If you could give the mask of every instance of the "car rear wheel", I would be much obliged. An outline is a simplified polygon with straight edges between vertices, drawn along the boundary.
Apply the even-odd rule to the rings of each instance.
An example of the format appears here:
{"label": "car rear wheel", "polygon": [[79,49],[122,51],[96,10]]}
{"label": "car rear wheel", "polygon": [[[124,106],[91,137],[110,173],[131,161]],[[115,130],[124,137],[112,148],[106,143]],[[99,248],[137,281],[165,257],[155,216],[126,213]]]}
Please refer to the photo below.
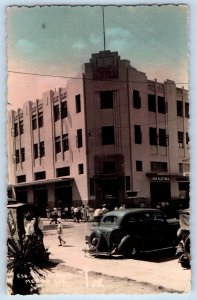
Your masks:
{"label": "car rear wheel", "polygon": [[124,257],[127,258],[136,256],[139,252],[139,244],[136,240],[132,238],[128,235],[124,237],[123,237],[118,247],[118,252],[123,254]]}

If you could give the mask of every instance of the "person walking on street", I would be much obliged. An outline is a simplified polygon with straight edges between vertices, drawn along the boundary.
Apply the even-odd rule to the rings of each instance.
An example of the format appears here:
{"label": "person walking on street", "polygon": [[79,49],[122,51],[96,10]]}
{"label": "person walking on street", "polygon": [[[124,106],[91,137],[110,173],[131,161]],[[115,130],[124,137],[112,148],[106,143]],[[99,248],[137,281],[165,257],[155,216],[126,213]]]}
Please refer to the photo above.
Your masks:
{"label": "person walking on street", "polygon": [[62,246],[66,244],[66,243],[63,239],[62,237],[63,233],[62,225],[61,222],[61,218],[58,218],[57,221],[57,234],[59,242],[59,246]]}

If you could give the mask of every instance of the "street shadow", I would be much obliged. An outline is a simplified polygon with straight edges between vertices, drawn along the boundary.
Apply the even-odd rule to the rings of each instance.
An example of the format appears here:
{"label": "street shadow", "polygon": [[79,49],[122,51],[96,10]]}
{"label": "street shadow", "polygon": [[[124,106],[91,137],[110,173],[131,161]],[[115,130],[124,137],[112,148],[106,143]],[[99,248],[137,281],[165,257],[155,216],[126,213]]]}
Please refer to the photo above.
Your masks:
{"label": "street shadow", "polygon": [[90,255],[91,257],[100,259],[105,260],[132,260],[147,261],[155,263],[160,263],[175,260],[179,259],[175,255],[174,250],[166,250],[164,251],[155,252],[149,253],[144,253],[137,256],[133,256],[129,258],[126,258],[121,255],[110,255],[112,256],[106,255]]}
{"label": "street shadow", "polygon": [[[44,231],[50,230],[57,229],[57,224],[45,224],[44,227]],[[70,225],[64,224],[62,224],[62,228],[72,228],[75,226],[68,224]]]}

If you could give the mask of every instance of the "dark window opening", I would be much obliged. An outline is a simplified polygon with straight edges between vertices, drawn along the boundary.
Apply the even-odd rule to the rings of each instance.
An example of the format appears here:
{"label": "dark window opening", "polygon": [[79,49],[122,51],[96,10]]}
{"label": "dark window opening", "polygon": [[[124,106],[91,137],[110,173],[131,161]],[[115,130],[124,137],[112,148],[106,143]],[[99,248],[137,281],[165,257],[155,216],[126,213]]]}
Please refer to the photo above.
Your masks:
{"label": "dark window opening", "polygon": [[26,175],[19,175],[21,176],[17,176],[17,183],[27,182],[26,181]]}
{"label": "dark window opening", "polygon": [[25,148],[21,148],[21,161],[24,162],[25,160]]}
{"label": "dark window opening", "polygon": [[103,173],[106,174],[111,173],[115,173],[116,171],[116,162],[114,161],[105,161],[107,162],[103,162]]}
{"label": "dark window opening", "polygon": [[168,171],[168,167],[166,162],[158,162],[152,161],[151,164],[151,171],[154,172],[166,172]]}
{"label": "dark window opening", "polygon": [[142,137],[141,126],[139,125],[134,125],[134,129],[135,139],[135,144],[141,144],[142,142]]}
{"label": "dark window opening", "polygon": [[38,144],[34,144],[33,146],[34,154],[34,159],[38,158]]}
{"label": "dark window opening", "polygon": [[75,96],[76,108],[76,113],[82,112],[81,111],[81,101],[80,94]]}
{"label": "dark window opening", "polygon": [[186,132],[186,144],[189,144],[190,141],[189,134],[190,133]]}
{"label": "dark window opening", "polygon": [[16,160],[16,164],[19,163],[20,159],[19,152],[19,150],[16,150],[15,152]]}
{"label": "dark window opening", "polygon": [[77,148],[81,148],[83,146],[82,139],[82,129],[78,129],[77,132],[77,142],[76,140],[77,144]]}
{"label": "dark window opening", "polygon": [[159,145],[162,146],[167,146],[167,141],[166,130],[164,129],[159,129]]}
{"label": "dark window opening", "polygon": [[150,145],[157,145],[157,132],[156,128],[151,128],[150,126],[149,131],[149,139]]}
{"label": "dark window opening", "polygon": [[84,172],[84,165],[82,164],[78,164],[78,174],[83,174]]}
{"label": "dark window opening", "polygon": [[35,179],[36,180],[41,180],[46,178],[46,172],[44,171],[40,172],[38,172],[34,173]]}
{"label": "dark window opening", "polygon": [[36,115],[33,115],[32,118],[32,128],[33,130],[37,129],[37,122]]}
{"label": "dark window opening", "polygon": [[59,136],[55,138],[55,152],[56,154],[61,152],[61,147],[60,136]]}
{"label": "dark window opening", "polygon": [[62,138],[63,147],[63,151],[68,151],[69,149],[69,145],[68,134],[64,134]]}
{"label": "dark window opening", "polygon": [[189,103],[186,102],[185,105],[185,117],[188,118],[189,118]]}
{"label": "dark window opening", "polygon": [[14,123],[14,133],[15,137],[18,136],[18,123]]}
{"label": "dark window opening", "polygon": [[19,128],[20,134],[23,134],[24,132],[23,120],[20,120],[19,123]]}
{"label": "dark window opening", "polygon": [[38,115],[38,124],[39,128],[43,127],[43,112],[40,112]]}
{"label": "dark window opening", "polygon": [[152,112],[156,112],[156,96],[152,94],[148,94],[148,110]]}
{"label": "dark window opening", "polygon": [[41,142],[40,143],[40,157],[44,157],[45,155],[45,148],[44,141],[43,141]]}
{"label": "dark window opening", "polygon": [[60,119],[60,113],[59,104],[55,105],[54,106],[54,121],[56,121]]}
{"label": "dark window opening", "polygon": [[115,144],[115,137],[114,130],[114,126],[104,126],[106,127],[102,127],[102,145],[110,145]]}
{"label": "dark window opening", "polygon": [[177,116],[181,116],[182,118],[183,114],[183,102],[181,101],[177,101]]}
{"label": "dark window opening", "polygon": [[137,109],[140,109],[141,107],[141,99],[139,91],[135,90],[133,90],[133,107]]}
{"label": "dark window opening", "polygon": [[64,167],[62,168],[57,168],[56,171],[57,177],[68,176],[70,175],[70,167]]}
{"label": "dark window opening", "polygon": [[109,109],[113,108],[113,91],[103,91],[101,92],[100,93],[100,105],[101,109]]}
{"label": "dark window opening", "polygon": [[142,161],[137,160],[136,163],[136,171],[142,171],[143,169],[142,165]]}
{"label": "dark window opening", "polygon": [[165,102],[165,98],[161,96],[158,96],[158,112],[161,113],[165,114],[166,112]]}
{"label": "dark window opening", "polygon": [[180,131],[178,131],[178,140],[179,148],[182,148],[183,147],[184,139],[184,133]]}
{"label": "dark window opening", "polygon": [[67,105],[67,101],[65,101],[61,103],[61,117],[62,119],[67,117],[68,116]]}

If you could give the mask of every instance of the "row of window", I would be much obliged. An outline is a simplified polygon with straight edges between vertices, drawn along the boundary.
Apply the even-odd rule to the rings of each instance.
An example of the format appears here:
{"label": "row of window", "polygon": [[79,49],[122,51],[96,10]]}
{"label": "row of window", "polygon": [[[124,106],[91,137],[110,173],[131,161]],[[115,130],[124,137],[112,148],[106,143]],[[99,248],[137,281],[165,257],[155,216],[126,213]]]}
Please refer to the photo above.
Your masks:
{"label": "row of window", "polygon": [[[59,120],[59,119],[63,119],[67,117],[68,115],[67,101],[65,101],[61,103],[61,105],[58,104],[54,105],[53,109],[54,113],[54,120],[55,122]],[[75,96],[76,113],[82,112],[81,111],[81,98],[80,94],[79,94]]]}
{"label": "row of window", "polygon": [[[56,169],[56,177],[69,176],[70,176],[70,168],[68,165],[67,167],[59,168]],[[40,171],[42,172],[38,172],[34,173],[34,180],[39,180],[46,179],[46,172],[44,171]],[[21,175],[17,176],[17,183],[27,182],[26,181],[26,175]],[[82,164],[78,164],[78,173],[79,175],[84,174],[84,165]]]}

